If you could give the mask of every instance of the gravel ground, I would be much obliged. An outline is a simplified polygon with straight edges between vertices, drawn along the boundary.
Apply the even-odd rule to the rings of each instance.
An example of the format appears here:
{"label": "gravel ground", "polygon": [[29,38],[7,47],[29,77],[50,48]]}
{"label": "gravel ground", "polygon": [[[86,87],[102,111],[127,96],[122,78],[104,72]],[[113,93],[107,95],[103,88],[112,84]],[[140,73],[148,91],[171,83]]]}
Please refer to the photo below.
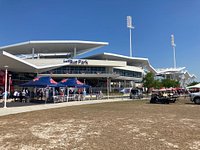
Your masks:
{"label": "gravel ground", "polygon": [[0,117],[0,149],[19,150],[44,150],[48,149],[57,150],[67,149],[72,150],[97,150],[126,150],[124,149],[131,150],[171,150],[175,149],[186,150],[196,150],[200,149],[200,105],[195,105],[185,98],[180,98],[176,103],[166,104],[149,104],[149,101],[137,100],[122,102],[117,102],[97,104],[66,107],[57,109],[53,109],[31,112]]}

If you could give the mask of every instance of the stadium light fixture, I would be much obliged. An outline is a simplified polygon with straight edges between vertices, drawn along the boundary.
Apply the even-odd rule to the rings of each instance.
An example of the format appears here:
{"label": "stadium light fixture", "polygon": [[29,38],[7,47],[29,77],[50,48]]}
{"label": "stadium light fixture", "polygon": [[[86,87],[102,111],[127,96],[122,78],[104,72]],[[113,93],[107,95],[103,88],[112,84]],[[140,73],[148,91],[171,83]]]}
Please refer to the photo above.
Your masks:
{"label": "stadium light fixture", "polygon": [[176,45],[174,41],[174,35],[172,33],[171,38],[171,45],[173,49],[173,56],[174,64],[174,68],[176,68],[176,50],[175,49]]}
{"label": "stadium light fixture", "polygon": [[127,28],[129,28],[130,34],[130,57],[132,57],[132,31],[130,30],[134,29],[134,28],[132,24],[132,17],[131,16],[127,16]]}

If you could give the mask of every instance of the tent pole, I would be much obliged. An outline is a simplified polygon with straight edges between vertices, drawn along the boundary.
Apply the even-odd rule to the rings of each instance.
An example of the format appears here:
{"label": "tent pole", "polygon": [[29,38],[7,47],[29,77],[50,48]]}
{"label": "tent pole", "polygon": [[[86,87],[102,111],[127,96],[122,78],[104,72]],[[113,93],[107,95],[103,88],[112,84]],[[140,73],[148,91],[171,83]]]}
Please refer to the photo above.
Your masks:
{"label": "tent pole", "polygon": [[64,88],[64,102],[66,98],[65,99],[66,94],[65,96],[66,88]]}
{"label": "tent pole", "polygon": [[68,103],[69,94],[69,90],[67,86],[67,101]]}

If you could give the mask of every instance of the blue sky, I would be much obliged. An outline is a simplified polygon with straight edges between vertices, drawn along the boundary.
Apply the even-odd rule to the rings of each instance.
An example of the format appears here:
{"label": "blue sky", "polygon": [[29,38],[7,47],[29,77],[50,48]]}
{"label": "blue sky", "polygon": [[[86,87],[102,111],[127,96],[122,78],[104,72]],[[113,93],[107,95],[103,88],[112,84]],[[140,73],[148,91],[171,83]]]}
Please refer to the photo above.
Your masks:
{"label": "blue sky", "polygon": [[186,67],[189,72],[196,75],[200,80],[200,70],[199,66],[200,48],[200,0],[72,0],[0,0],[0,46],[32,40],[84,40],[109,42],[109,46],[96,50],[89,54],[93,54],[105,52],[115,53],[129,56],[129,31],[126,26],[126,16],[130,15],[133,19],[133,23],[135,27],[133,31],[133,56],[150,58],[148,59],[154,68],[158,68],[173,67],[173,52],[170,43],[170,35],[174,33],[176,46],[176,51],[177,67]]}

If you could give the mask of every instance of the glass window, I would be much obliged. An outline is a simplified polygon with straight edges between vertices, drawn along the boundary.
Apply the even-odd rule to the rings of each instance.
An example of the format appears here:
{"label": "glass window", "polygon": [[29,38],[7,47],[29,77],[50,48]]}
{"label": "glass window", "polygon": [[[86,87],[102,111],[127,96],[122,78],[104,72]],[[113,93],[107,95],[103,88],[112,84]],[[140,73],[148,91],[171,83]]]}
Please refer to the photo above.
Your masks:
{"label": "glass window", "polygon": [[90,67],[82,66],[84,67],[80,66],[65,66],[58,68],[45,72],[42,73],[45,74],[47,73],[48,75],[50,71],[51,72],[55,74],[67,74],[65,73],[74,74],[85,73],[90,74],[103,73],[107,72],[105,70],[107,69],[104,67]]}
{"label": "glass window", "polygon": [[132,71],[117,69],[113,69],[113,73],[114,72],[120,75],[121,76],[133,77],[138,78],[142,78],[142,73],[140,72]]}

